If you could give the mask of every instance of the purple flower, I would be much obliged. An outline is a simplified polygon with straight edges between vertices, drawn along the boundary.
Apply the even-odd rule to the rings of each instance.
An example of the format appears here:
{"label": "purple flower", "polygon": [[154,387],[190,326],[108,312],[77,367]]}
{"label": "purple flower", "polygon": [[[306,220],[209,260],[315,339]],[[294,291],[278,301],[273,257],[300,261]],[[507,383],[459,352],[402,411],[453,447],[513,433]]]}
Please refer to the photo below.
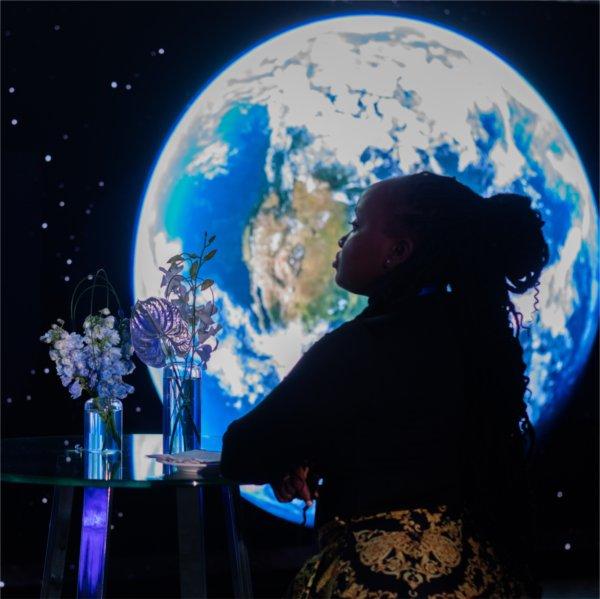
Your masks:
{"label": "purple flower", "polygon": [[170,293],[181,287],[184,277],[180,274],[183,269],[183,265],[174,261],[167,270],[161,267],[158,268],[164,274],[161,283],[161,287],[166,286],[165,295],[167,299]]}
{"label": "purple flower", "polygon": [[208,344],[204,344],[200,346],[200,348],[196,351],[199,355],[201,360],[205,363],[209,361],[213,348]]}
{"label": "purple flower", "polygon": [[143,362],[150,366],[159,368],[164,366],[166,362],[165,351],[173,350],[176,355],[185,356],[191,347],[191,337],[188,327],[177,308],[166,299],[152,297],[145,300],[137,301],[133,309],[130,326],[132,344],[137,354]]}

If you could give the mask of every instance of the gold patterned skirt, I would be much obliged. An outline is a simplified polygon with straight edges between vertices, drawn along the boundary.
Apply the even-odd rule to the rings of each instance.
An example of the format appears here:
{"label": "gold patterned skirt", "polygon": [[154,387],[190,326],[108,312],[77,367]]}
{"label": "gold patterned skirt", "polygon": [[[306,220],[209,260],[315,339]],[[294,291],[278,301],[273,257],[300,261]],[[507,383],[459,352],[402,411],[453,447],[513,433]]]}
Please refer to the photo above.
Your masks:
{"label": "gold patterned skirt", "polygon": [[307,560],[287,588],[284,597],[295,599],[321,598],[386,599],[398,598],[463,599],[478,597],[510,598],[539,596],[539,586],[534,594],[527,594],[525,589],[537,587],[532,581],[511,576],[499,561],[491,545],[470,532],[463,515],[451,514],[446,505],[440,505],[435,509],[415,508],[390,511],[343,520],[337,517],[318,529],[319,552]]}

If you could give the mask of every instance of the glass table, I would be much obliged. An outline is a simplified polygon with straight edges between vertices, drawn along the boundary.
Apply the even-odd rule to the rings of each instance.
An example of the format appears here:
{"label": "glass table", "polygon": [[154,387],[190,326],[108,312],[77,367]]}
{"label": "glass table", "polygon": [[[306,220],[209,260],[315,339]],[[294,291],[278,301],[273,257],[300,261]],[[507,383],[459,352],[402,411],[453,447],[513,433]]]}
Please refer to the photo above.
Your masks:
{"label": "glass table", "polygon": [[195,473],[179,471],[173,466],[161,464],[146,454],[162,453],[162,434],[135,434],[123,436],[123,452],[111,455],[94,454],[80,450],[82,437],[65,436],[6,439],[2,441],[1,478],[3,482],[52,485],[54,489],[41,590],[41,597],[61,597],[75,486],[83,488],[83,502],[77,585],[79,597],[103,597],[108,529],[112,490],[120,487],[144,489],[161,486],[172,486],[176,489],[181,595],[185,597],[206,597],[206,565],[204,539],[204,487],[213,485],[220,486],[225,515],[234,597],[252,597],[250,570],[247,550],[238,523],[240,497],[238,485],[220,475],[218,464],[207,466]]}

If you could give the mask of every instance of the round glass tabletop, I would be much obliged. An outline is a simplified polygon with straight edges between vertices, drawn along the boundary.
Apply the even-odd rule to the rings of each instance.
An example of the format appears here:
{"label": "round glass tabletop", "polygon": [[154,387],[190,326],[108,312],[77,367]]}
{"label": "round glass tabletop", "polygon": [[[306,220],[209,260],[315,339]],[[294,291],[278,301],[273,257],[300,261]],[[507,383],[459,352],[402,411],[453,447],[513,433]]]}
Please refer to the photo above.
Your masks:
{"label": "round glass tabletop", "polygon": [[[162,453],[162,434],[132,434],[123,436],[123,452],[110,455],[86,452],[80,449],[84,439],[80,436],[61,436],[14,438],[3,439],[1,446],[1,480],[8,482],[71,486],[146,488],[163,485],[187,486],[235,484],[221,476],[218,463],[205,466],[198,471],[180,470],[173,466],[160,463],[146,455]],[[219,452],[214,452],[215,458],[219,458]]]}

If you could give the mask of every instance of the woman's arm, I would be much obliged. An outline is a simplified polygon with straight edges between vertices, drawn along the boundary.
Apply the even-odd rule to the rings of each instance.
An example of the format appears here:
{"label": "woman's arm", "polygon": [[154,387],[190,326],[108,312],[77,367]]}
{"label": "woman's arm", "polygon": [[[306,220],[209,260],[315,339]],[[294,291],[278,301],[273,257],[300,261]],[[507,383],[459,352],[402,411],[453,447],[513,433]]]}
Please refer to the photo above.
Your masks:
{"label": "woman's arm", "polygon": [[295,467],[307,465],[316,470],[340,449],[337,441],[346,423],[352,420],[360,395],[362,377],[368,376],[363,365],[372,352],[371,341],[368,332],[359,321],[350,321],[320,339],[305,353],[288,374],[253,410],[230,424],[223,437],[221,457],[221,472],[225,477],[240,483],[262,484],[281,479]]}

